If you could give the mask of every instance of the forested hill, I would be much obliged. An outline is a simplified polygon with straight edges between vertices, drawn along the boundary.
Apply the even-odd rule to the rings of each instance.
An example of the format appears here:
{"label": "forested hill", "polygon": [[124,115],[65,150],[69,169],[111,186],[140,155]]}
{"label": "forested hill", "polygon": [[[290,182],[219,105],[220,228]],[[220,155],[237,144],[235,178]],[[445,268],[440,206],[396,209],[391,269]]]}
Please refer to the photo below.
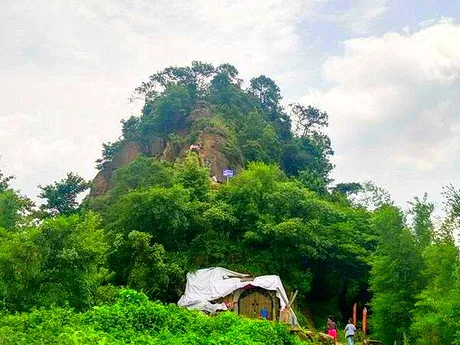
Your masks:
{"label": "forested hill", "polygon": [[132,100],[141,99],[144,103],[141,116],[123,121],[122,136],[118,141],[104,145],[103,158],[98,161],[99,173],[93,183],[91,195],[103,195],[112,185],[112,177],[114,170],[130,162],[140,155],[171,161],[185,157],[192,145],[199,145],[200,162],[209,168],[210,174],[222,181],[222,170],[228,167],[238,171],[252,162],[260,162],[277,165],[289,176],[301,176],[303,182],[316,191],[325,192],[332,166],[328,158],[333,154],[329,138],[322,131],[328,124],[328,115],[315,108],[292,103],[287,110],[281,104],[280,88],[269,78],[262,76],[251,79],[247,88],[243,88],[243,81],[238,78],[238,72],[233,66],[226,64],[215,67],[207,63],[193,62],[191,67],[170,67],[153,75],[134,92]]}
{"label": "forested hill", "polygon": [[[319,109],[298,104],[282,107],[280,89],[269,77],[261,76],[244,83],[234,66],[226,64],[215,67],[209,64],[195,62],[189,67],[170,67],[153,75],[134,91],[132,98],[144,100],[143,113],[122,122],[122,136],[117,141],[103,145],[103,157],[97,162],[99,173],[91,183],[72,173],[53,184],[40,187],[43,205],[38,206],[10,186],[11,177],[0,175],[0,343],[14,333],[26,337],[30,330],[52,332],[43,320],[50,318],[59,329],[74,335],[86,330],[97,339],[120,339],[168,342],[169,336],[182,344],[184,333],[197,344],[206,343],[206,334],[213,339],[221,339],[215,329],[221,329],[227,344],[240,335],[244,344],[270,343],[269,337],[251,335],[251,328],[273,332],[274,343],[295,343],[281,328],[247,323],[225,315],[210,323],[193,314],[147,301],[139,294],[121,289],[125,287],[145,293],[151,300],[176,303],[184,289],[186,274],[198,268],[218,266],[255,275],[275,274],[280,276],[288,292],[298,290],[296,309],[302,326],[324,330],[325,316],[334,315],[340,325],[349,317],[354,303],[370,308],[370,333],[387,344],[459,344],[460,314],[460,266],[452,232],[460,222],[460,193],[453,187],[446,189],[446,218],[436,228],[431,220],[434,206],[425,198],[414,198],[410,205],[410,222],[403,211],[392,203],[388,193],[370,183],[333,183],[330,178],[332,148],[324,129],[328,124],[328,115]],[[227,184],[222,175],[224,169],[235,170],[235,175]],[[78,195],[91,187],[91,194],[80,205]],[[40,307],[61,309],[28,312]],[[27,312],[22,316],[11,316],[16,312]]]}

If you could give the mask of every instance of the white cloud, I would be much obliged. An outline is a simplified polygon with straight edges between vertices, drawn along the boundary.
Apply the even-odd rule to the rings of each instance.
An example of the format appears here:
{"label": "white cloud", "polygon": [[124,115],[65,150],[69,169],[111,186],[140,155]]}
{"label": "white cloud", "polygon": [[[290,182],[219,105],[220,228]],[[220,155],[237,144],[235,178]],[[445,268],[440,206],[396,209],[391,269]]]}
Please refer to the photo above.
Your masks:
{"label": "white cloud", "polygon": [[351,1],[351,5],[347,8],[339,11],[333,11],[329,13],[324,12],[320,12],[319,15],[322,20],[338,24],[345,27],[355,34],[363,35],[368,33],[375,21],[381,18],[386,14],[390,7],[389,4],[390,0],[376,0],[372,1],[362,0]]}
{"label": "white cloud", "polygon": [[115,140],[120,132],[119,120],[129,116],[138,109],[126,103],[127,98],[143,78],[169,65],[189,64],[193,59],[217,63],[229,62],[239,68],[244,78],[268,72],[273,78],[290,72],[290,63],[299,65],[307,52],[297,27],[299,22],[309,11],[310,2],[291,0],[288,7],[283,0],[234,1],[230,0],[158,1],[138,0],[102,1],[98,0],[76,1],[50,0],[46,4],[33,0],[0,2],[0,135],[0,168],[17,176],[15,185],[31,196],[36,195],[38,184],[49,184],[69,171],[77,172],[89,179],[95,175],[94,160],[99,157],[102,142]]}
{"label": "white cloud", "polygon": [[460,47],[457,43],[460,39],[460,26],[444,21],[411,34],[390,33],[377,37],[352,39],[344,42],[344,55],[329,58],[324,65],[324,77],[333,85],[325,90],[313,90],[303,100],[313,103],[328,111],[330,117],[332,142],[337,149],[338,163],[335,173],[338,180],[359,180],[372,179],[389,188],[401,204],[413,194],[422,194],[425,190],[437,195],[442,184],[460,182],[453,167],[458,161],[460,147]]}
{"label": "white cloud", "polygon": [[[94,160],[100,156],[101,143],[116,139],[120,131],[119,120],[138,110],[125,100],[144,77],[167,66],[188,64],[194,59],[215,63],[230,62],[238,68],[245,79],[263,73],[275,79],[283,90],[298,94],[308,87],[307,81],[322,84],[321,80],[307,77],[315,73],[316,65],[310,62],[327,53],[315,47],[332,33],[305,32],[305,23],[337,23],[354,33],[365,34],[388,12],[389,0],[351,1],[351,5],[340,11],[334,9],[334,2],[329,0],[249,0],[170,0],[70,1],[50,0],[46,4],[33,0],[0,1],[0,168],[17,176],[16,186],[31,196],[36,195],[36,185],[52,183],[69,171],[77,172],[89,179],[95,175]],[[312,99],[330,112],[334,146],[337,152],[337,176],[355,180],[369,179],[387,181],[400,179],[399,171],[412,170],[417,185],[430,184],[439,188],[439,177],[452,181],[453,169],[448,172],[440,167],[450,161],[458,149],[457,105],[459,64],[458,51],[458,26],[445,23],[423,28],[419,32],[349,40],[344,45],[344,55],[329,59],[324,66],[324,79],[334,86],[327,90],[313,90],[306,98],[308,104]]]}

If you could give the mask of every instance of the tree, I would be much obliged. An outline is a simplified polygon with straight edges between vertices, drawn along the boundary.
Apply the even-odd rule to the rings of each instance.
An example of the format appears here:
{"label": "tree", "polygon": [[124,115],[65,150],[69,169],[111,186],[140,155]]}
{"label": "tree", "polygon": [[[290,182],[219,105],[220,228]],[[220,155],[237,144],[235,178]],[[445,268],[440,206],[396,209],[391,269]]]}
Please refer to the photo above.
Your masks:
{"label": "tree", "polygon": [[350,201],[357,206],[361,206],[371,211],[372,211],[386,205],[393,205],[394,203],[388,191],[381,187],[377,186],[374,182],[370,181],[366,181],[360,184],[361,188],[357,191],[349,196]]}
{"label": "tree", "polygon": [[403,344],[404,335],[408,332],[412,322],[411,313],[417,297],[424,287],[424,281],[421,273],[424,266],[422,255],[416,239],[413,233],[405,227],[401,211],[394,206],[383,206],[375,213],[374,222],[375,230],[378,236],[378,246],[372,260],[371,280],[370,280],[373,297],[371,304],[373,312],[371,323],[375,337],[379,339],[385,344]]}
{"label": "tree", "polygon": [[120,168],[115,171],[113,181],[113,187],[110,191],[110,195],[114,197],[120,196],[134,190],[147,189],[154,186],[168,187],[172,187],[175,173],[176,173],[171,163],[156,160],[148,157],[140,156],[128,165]]}
{"label": "tree", "polygon": [[267,163],[279,163],[281,158],[281,145],[279,137],[275,127],[265,121],[262,113],[253,111],[248,114],[246,119],[238,132],[238,137],[242,152],[244,157],[247,162],[255,161]]}
{"label": "tree", "polygon": [[14,179],[14,176],[5,176],[0,169],[0,192],[3,192],[10,188],[10,181]]}
{"label": "tree", "polygon": [[338,183],[333,189],[334,192],[340,193],[348,197],[349,196],[356,194],[360,191],[361,191],[363,187],[360,183],[353,182],[349,182],[347,183]]}
{"label": "tree", "polygon": [[217,76],[219,74],[224,75],[227,77],[230,83],[241,88],[242,80],[238,78],[239,71],[232,65],[227,63],[218,66],[215,71],[216,71]]}
{"label": "tree", "polygon": [[[136,289],[145,293],[152,299],[159,299],[170,302],[176,302],[183,291],[181,287],[184,279],[187,273],[184,269],[184,260],[181,262],[174,262],[173,257],[167,253],[162,245],[155,243],[151,245],[151,240],[152,236],[143,232],[134,231],[128,234],[124,249],[130,253],[130,263],[127,268],[127,286]],[[119,246],[116,250],[121,250]]]}
{"label": "tree", "polygon": [[316,108],[311,106],[306,107],[302,105],[297,103],[292,103],[290,107],[295,126],[294,133],[299,136],[309,136],[315,133],[319,133],[323,128],[328,126],[328,114],[325,112],[323,112]]}
{"label": "tree", "polygon": [[44,186],[38,186],[41,191],[38,198],[44,199],[47,202],[41,206],[42,210],[51,215],[68,215],[77,212],[79,204],[77,199],[79,195],[90,187],[90,182],[84,180],[83,178],[76,174],[68,173],[65,178],[53,184]]}
{"label": "tree", "polygon": [[421,247],[423,249],[428,246],[434,237],[434,226],[431,218],[433,214],[435,207],[433,203],[427,201],[428,198],[426,192],[422,199],[415,197],[413,202],[408,202],[411,207],[409,214],[413,217],[412,224],[412,228]]}
{"label": "tree", "polygon": [[281,109],[280,102],[282,98],[279,88],[273,80],[263,75],[259,76],[250,80],[250,86],[248,90],[249,92],[259,99],[263,109],[265,110],[270,120],[276,119]]}
{"label": "tree", "polygon": [[454,231],[460,228],[460,191],[452,185],[447,185],[449,186],[444,187],[443,195],[445,199],[445,208],[446,216],[443,222],[441,227],[436,235],[441,238],[450,239],[453,235]]}
{"label": "tree", "polygon": [[326,186],[331,181],[328,176],[333,167],[330,162],[330,158],[334,153],[331,147],[331,143],[330,139],[322,130],[328,126],[328,116],[326,112],[322,112],[318,109],[310,106],[305,107],[297,103],[290,104],[291,112],[291,117],[293,117],[295,126],[294,132],[295,138],[284,146],[283,161],[283,166],[288,174],[297,175],[300,171],[309,170],[308,175],[312,177],[315,182],[312,184],[316,186],[318,180],[323,180]]}
{"label": "tree", "polygon": [[121,120],[122,126],[122,135],[125,140],[132,140],[137,138],[139,133],[140,118],[132,116],[127,120]]}
{"label": "tree", "polygon": [[426,248],[423,253],[425,265],[423,272],[423,276],[428,283],[426,287],[417,297],[417,301],[413,311],[414,319],[411,328],[412,337],[417,345],[433,345],[454,344],[459,343],[454,341],[460,334],[460,302],[458,298],[460,291],[460,272],[459,251],[453,240],[444,240],[437,240],[431,245]]}
{"label": "tree", "polygon": [[34,207],[34,203],[28,198],[19,194],[20,193],[10,187],[10,182],[15,176],[4,176],[0,170],[0,229],[3,228],[9,231],[14,231],[17,227],[27,225],[30,220],[30,215]]}
{"label": "tree", "polygon": [[98,170],[102,170],[108,167],[113,159],[114,159],[116,155],[120,150],[125,141],[122,140],[118,140],[114,142],[103,143],[102,146],[103,146],[102,153],[102,158],[96,160],[96,167]]}
{"label": "tree", "polygon": [[291,141],[287,143],[283,146],[282,161],[283,168],[287,174],[297,176],[302,170],[308,170],[312,176],[323,180],[326,184],[330,182],[329,174],[333,168],[330,157],[334,153],[330,145],[330,141],[328,137],[319,134],[308,137],[296,137]]}
{"label": "tree", "polygon": [[34,307],[44,306],[49,307],[53,305],[62,306],[68,305],[81,310],[90,306],[94,301],[94,295],[97,287],[106,280],[108,271],[104,268],[108,249],[103,232],[100,228],[100,219],[95,213],[89,213],[82,216],[74,215],[66,217],[60,216],[46,220],[37,227],[32,227],[24,231],[0,234],[0,306],[9,311],[24,311]]}
{"label": "tree", "polygon": [[207,199],[210,188],[210,184],[209,173],[208,169],[200,166],[199,157],[195,153],[191,153],[182,160],[176,164],[176,170],[177,172],[175,177],[176,183],[177,183],[190,190],[190,194],[192,199],[196,199],[200,201],[204,201]]}
{"label": "tree", "polygon": [[160,135],[165,137],[169,134],[183,128],[185,124],[185,119],[193,108],[193,98],[189,91],[186,87],[181,85],[171,84],[159,95],[152,106],[152,110],[151,113],[144,113],[139,126],[139,129],[141,137],[145,138],[152,134]]}
{"label": "tree", "polygon": [[[197,61],[193,61],[191,67],[178,67],[174,66],[165,68],[165,69],[150,76],[148,81],[143,83],[135,89],[133,96],[131,98],[132,101],[140,97],[144,100],[146,104],[151,104],[155,102],[160,94],[167,88],[171,86],[181,86],[186,88],[194,101],[203,98],[207,95],[207,91],[209,87],[209,81],[217,72],[212,64]],[[226,64],[223,68],[226,66],[234,67],[230,65]]]}
{"label": "tree", "polygon": [[121,233],[126,235],[132,231],[139,231],[149,233],[152,237],[152,241],[160,244],[164,246],[166,250],[181,250],[187,247],[193,236],[190,220],[194,210],[191,198],[190,191],[179,185],[175,185],[171,188],[159,187],[151,187],[146,189],[134,190],[127,193],[118,198],[105,216],[109,228],[113,234]]}

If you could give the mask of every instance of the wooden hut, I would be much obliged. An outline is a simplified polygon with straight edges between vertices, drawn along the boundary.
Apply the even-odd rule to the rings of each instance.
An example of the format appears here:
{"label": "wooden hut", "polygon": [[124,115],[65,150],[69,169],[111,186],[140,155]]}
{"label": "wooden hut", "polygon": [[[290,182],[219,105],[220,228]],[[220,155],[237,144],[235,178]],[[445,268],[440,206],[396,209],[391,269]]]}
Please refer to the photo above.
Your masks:
{"label": "wooden hut", "polygon": [[249,318],[261,318],[261,311],[264,307],[268,311],[268,315],[267,319],[272,320],[279,320],[280,314],[280,300],[276,295],[276,291],[267,290],[263,288],[249,285],[236,290],[232,293],[220,299],[213,301],[215,303],[225,303],[229,309],[239,314]]}
{"label": "wooden hut", "polygon": [[288,301],[286,293],[279,277],[275,275],[253,277],[249,275],[236,272],[217,267],[217,268],[202,269],[187,275],[187,283],[185,292],[177,304],[190,309],[196,309],[212,313],[221,310],[231,310],[246,317],[253,318],[259,318],[263,317],[271,320],[285,322],[294,326],[298,325],[296,317],[291,307],[292,302]]}

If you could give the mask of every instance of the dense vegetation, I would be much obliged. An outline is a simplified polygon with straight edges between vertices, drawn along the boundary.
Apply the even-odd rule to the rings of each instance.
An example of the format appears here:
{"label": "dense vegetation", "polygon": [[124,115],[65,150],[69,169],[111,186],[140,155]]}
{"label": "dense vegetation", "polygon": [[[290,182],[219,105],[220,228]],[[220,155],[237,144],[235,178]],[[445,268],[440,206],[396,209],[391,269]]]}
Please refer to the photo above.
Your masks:
{"label": "dense vegetation", "polygon": [[29,313],[12,315],[5,315],[0,317],[0,344],[7,344],[27,345],[40,344],[146,344],[183,345],[196,344],[273,344],[300,345],[301,341],[289,333],[284,326],[266,321],[250,321],[230,313],[221,314],[213,318],[208,317],[197,312],[191,312],[172,305],[165,306],[159,303],[149,301],[145,295],[125,289],[118,300],[112,305],[106,305],[98,306],[84,313],[76,313],[68,309],[59,308],[35,310]]}
{"label": "dense vegetation", "polygon": [[[394,205],[386,192],[370,183],[342,183],[334,185],[329,175],[333,167],[330,162],[331,144],[324,130],[328,122],[327,114],[313,107],[293,104],[286,109],[281,104],[280,90],[272,80],[264,76],[252,79],[245,90],[235,68],[227,64],[216,67],[196,62],[190,67],[171,67],[153,75],[135,91],[133,97],[144,100],[142,115],[123,121],[122,135],[116,142],[105,144],[98,168],[104,170],[126,141],[133,140],[147,144],[153,134],[179,146],[190,145],[204,128],[225,133],[227,158],[232,162],[242,162],[244,169],[227,185],[215,185],[210,182],[208,168],[200,164],[196,153],[191,152],[172,162],[158,160],[146,155],[115,171],[110,189],[105,195],[87,198],[79,205],[78,195],[89,187],[89,183],[72,173],[52,185],[40,186],[43,205],[37,208],[32,201],[10,187],[11,177],[0,175],[0,343],[72,343],[265,344],[296,344],[283,327],[265,322],[250,322],[226,313],[214,319],[147,300],[140,294],[126,290],[118,297],[121,286],[141,291],[150,299],[165,303],[176,302],[183,291],[187,272],[201,267],[218,266],[254,274],[278,274],[288,290],[298,290],[297,308],[303,325],[313,317],[322,330],[325,315],[332,314],[342,321],[349,317],[354,303],[371,308],[371,335],[387,344],[460,344],[460,269],[458,251],[453,236],[460,218],[460,193],[453,187],[446,188],[446,218],[435,225],[432,220],[434,207],[425,197],[413,199],[408,215]],[[214,116],[190,124],[186,119],[199,102],[207,102]]]}

